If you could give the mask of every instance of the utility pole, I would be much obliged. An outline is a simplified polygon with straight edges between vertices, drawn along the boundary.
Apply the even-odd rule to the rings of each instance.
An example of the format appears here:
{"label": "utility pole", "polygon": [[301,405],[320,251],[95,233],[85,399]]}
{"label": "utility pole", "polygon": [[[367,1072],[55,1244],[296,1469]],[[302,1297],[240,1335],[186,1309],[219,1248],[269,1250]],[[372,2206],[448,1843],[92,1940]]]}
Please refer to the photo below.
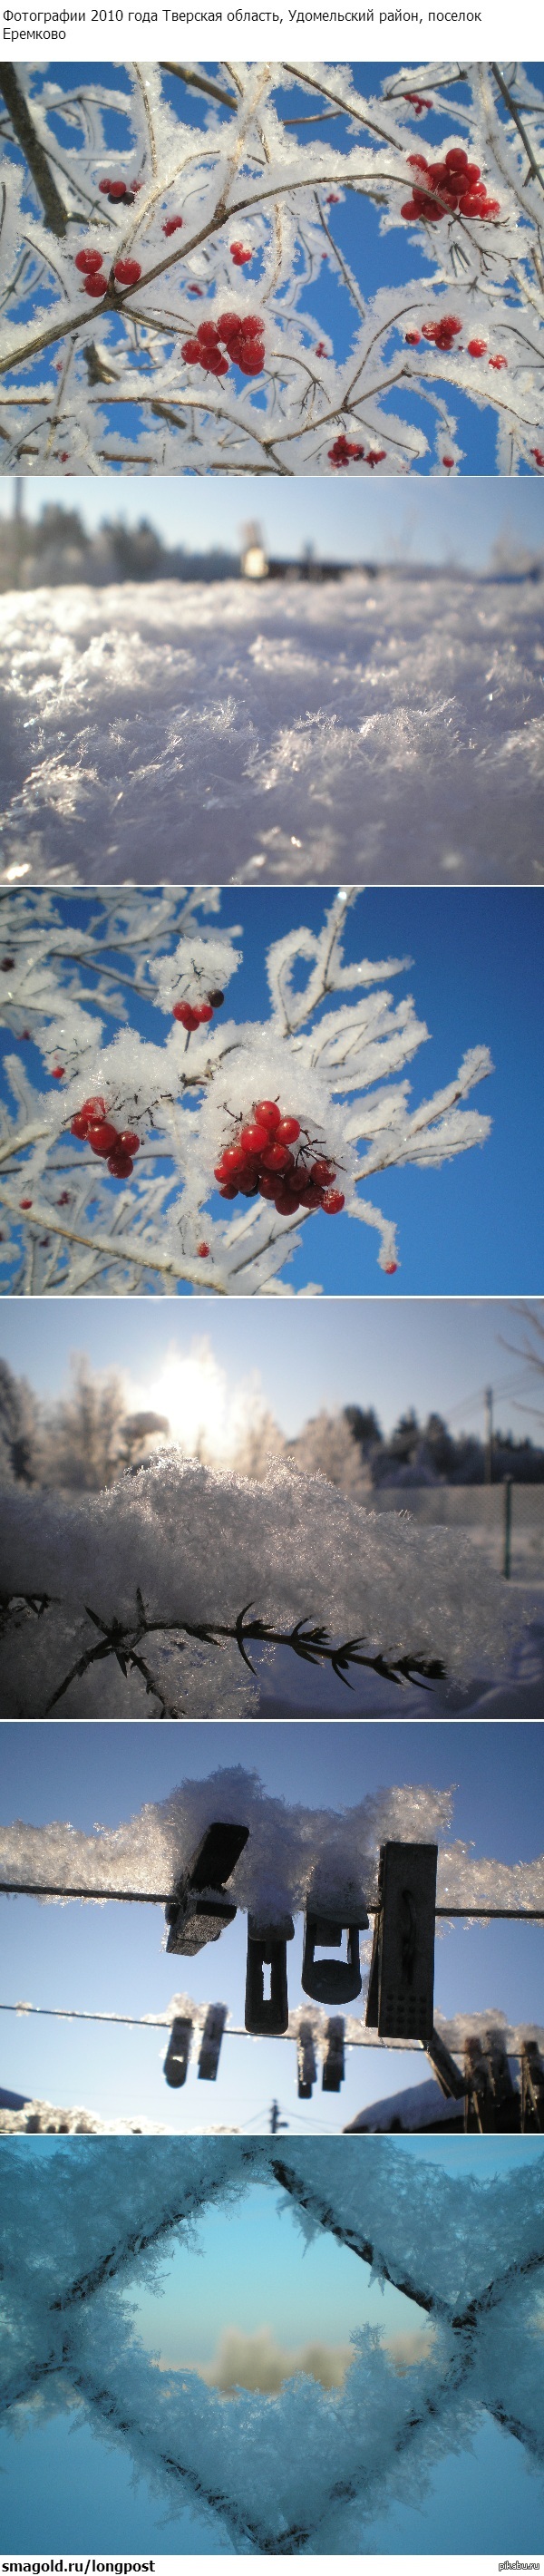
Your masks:
{"label": "utility pole", "polygon": [[486,1443],[485,1466],[485,1484],[492,1484],[493,1429],[493,1387],[487,1387],[484,1391],[484,1396],[486,1412]]}
{"label": "utility pole", "polygon": [[269,2132],[273,2137],[281,2131],[288,2130],[289,2122],[280,2116],[280,2107],[274,2098],[270,2106],[269,2121]]}

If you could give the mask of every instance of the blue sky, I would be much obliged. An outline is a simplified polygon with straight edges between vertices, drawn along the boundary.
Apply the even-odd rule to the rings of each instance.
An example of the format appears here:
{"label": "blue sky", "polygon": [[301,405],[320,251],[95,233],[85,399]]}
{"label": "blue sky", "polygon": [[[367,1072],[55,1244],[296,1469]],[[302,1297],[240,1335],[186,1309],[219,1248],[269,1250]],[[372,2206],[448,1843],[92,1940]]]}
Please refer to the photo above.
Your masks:
{"label": "blue sky", "polygon": [[[370,888],[346,918],[346,957],[410,955],[413,966],[392,980],[395,1000],[412,991],[419,1017],[427,1023],[431,1042],[422,1046],[410,1071],[413,1106],[452,1079],[466,1049],[481,1041],[490,1047],[495,1069],[469,1103],[493,1119],[491,1138],[436,1171],[412,1168],[378,1175],[364,1192],[399,1226],[400,1268],[392,1281],[377,1267],[375,1234],[344,1215],[329,1221],[318,1214],[302,1227],[301,1247],[285,1273],[294,1290],[316,1280],[327,1295],[381,1296],[393,1307],[401,1295],[535,1295],[541,1286],[544,1214],[536,1186],[543,1055],[542,976],[543,897],[540,888]],[[328,897],[322,888],[224,888],[220,921],[228,928],[243,925],[243,964],[228,992],[235,1018],[268,1016],[265,955],[269,943],[304,922],[316,931],[322,926]],[[163,1018],[145,1004],[138,1009],[138,1024],[150,1037],[164,1034]],[[92,910],[93,898],[60,897],[69,922]],[[29,1072],[42,1084],[41,1062],[30,1045],[23,1054]]]}
{"label": "blue sky", "polygon": [[[505,481],[467,477],[455,482],[432,481],[422,496],[417,482],[391,479],[372,485],[359,478],[353,487],[344,480],[303,478],[294,485],[272,476],[193,479],[190,496],[185,490],[185,478],[132,476],[124,480],[107,475],[95,478],[70,476],[62,487],[58,477],[40,477],[24,482],[25,517],[36,521],[47,503],[78,509],[90,533],[112,518],[130,527],[146,518],[167,543],[205,550],[216,543],[236,552],[242,527],[253,518],[261,523],[270,552],[298,556],[305,541],[312,541],[319,555],[354,562],[361,560],[460,563],[472,571],[488,569],[495,544],[538,551],[544,546],[544,482],[531,478]],[[0,517],[10,517],[13,506],[13,489],[5,483],[0,495]]]}
{"label": "blue sky", "polygon": [[[380,236],[378,208],[368,199],[346,193],[345,201],[328,210],[339,251],[363,281],[367,298],[381,286],[433,278],[433,265],[426,256],[422,228],[402,225]],[[339,271],[323,264],[317,279],[304,293],[304,309],[314,315],[318,327],[332,331],[336,355],[341,359],[349,352],[353,334],[353,309]],[[454,407],[461,442],[466,449],[463,471],[484,476],[495,472],[495,420],[491,410],[482,412],[464,395],[456,392]],[[448,89],[443,109],[430,112],[413,131],[420,150],[435,153],[452,130],[452,108],[456,102],[467,107],[466,86],[462,81]],[[58,59],[53,68],[60,88],[68,90],[88,78],[118,92],[129,85],[123,63],[76,64]],[[184,122],[204,132],[208,118],[208,102],[196,91],[182,87],[178,79],[166,76],[165,90],[169,103]],[[365,95],[380,95],[382,83],[392,88],[400,65],[357,62],[352,67],[355,84]],[[290,118],[306,118],[313,101],[303,87],[276,92],[276,104]],[[310,141],[322,135],[327,145],[352,143],[346,118],[310,130]],[[128,141],[125,116],[112,109],[106,118],[107,142],[122,154]],[[403,415],[427,427],[426,407],[407,389],[403,391]],[[33,66],[33,94],[39,96],[43,79],[50,76],[49,64],[43,73]],[[64,145],[74,139],[60,117],[57,130]],[[433,456],[423,459],[416,478],[429,474]],[[542,81],[542,65],[526,66],[535,81]],[[385,399],[385,409],[396,410],[396,388]],[[226,131],[231,121],[228,110],[219,110]],[[299,122],[298,140],[307,140],[307,127]],[[217,66],[209,63],[208,70],[217,72]]]}
{"label": "blue sky", "polygon": [[[244,1726],[50,1724],[46,1727],[4,1726],[2,1821],[38,1824],[59,1819],[89,1833],[96,1822],[113,1828],[190,1777],[204,1778],[225,1764],[255,1768],[269,1793],[310,1806],[349,1807],[380,1788],[426,1782],[439,1791],[454,1786],[453,1834],[474,1845],[475,1855],[513,1862],[534,1859],[540,1844],[542,1729],[411,1720],[404,1704],[401,1722],[383,1725],[340,1717],[323,1725],[263,1721],[249,1731]],[[342,2128],[363,2105],[429,2076],[425,2058],[379,2050],[348,2052],[343,2090],[324,2099],[318,2087],[307,2105],[297,2099],[294,2049],[283,2041],[224,2040],[215,2087],[202,2085],[191,2067],[184,2090],[167,2091],[162,2072],[165,2042],[161,2031],[22,2018],[0,2013],[1,2081],[8,2088],[59,2103],[81,2103],[101,2117],[137,2117],[181,2131],[231,2124],[266,2128],[270,2101],[275,2094],[297,2136]],[[1,2001],[136,2015],[161,2012],[182,1988],[198,2000],[227,2002],[235,2022],[244,2024],[246,1917],[238,1916],[218,1946],[187,1963],[162,1952],[161,1908],[79,1905],[39,1907],[29,1898],[4,1898]],[[436,2005],[445,2016],[497,2007],[513,2021],[542,2021],[542,1930],[536,1925],[498,1922],[488,1927],[458,1925],[436,1945]],[[298,1921],[289,1957],[289,2002],[303,2001],[300,1985],[301,1927]]]}
{"label": "blue sky", "polygon": [[[412,1406],[422,1421],[434,1410],[460,1429],[483,1435],[485,1387],[494,1386],[496,1426],[539,1442],[544,1427],[528,1408],[538,1404],[538,1382],[514,1350],[521,1347],[526,1328],[507,1300],[400,1298],[387,1312],[379,1297],[281,1304],[207,1301],[203,1312],[142,1299],[82,1299],[67,1312],[65,1300],[5,1300],[0,1312],[0,1352],[17,1375],[25,1375],[42,1399],[54,1398],[68,1388],[70,1351],[85,1353],[94,1371],[121,1370],[130,1387],[167,1416],[176,1438],[197,1418],[220,1446],[235,1402],[243,1390],[263,1402],[289,1438],[320,1410],[336,1411],[345,1404],[373,1405],[385,1432]],[[542,1300],[535,1301],[534,1313],[542,1315]]]}

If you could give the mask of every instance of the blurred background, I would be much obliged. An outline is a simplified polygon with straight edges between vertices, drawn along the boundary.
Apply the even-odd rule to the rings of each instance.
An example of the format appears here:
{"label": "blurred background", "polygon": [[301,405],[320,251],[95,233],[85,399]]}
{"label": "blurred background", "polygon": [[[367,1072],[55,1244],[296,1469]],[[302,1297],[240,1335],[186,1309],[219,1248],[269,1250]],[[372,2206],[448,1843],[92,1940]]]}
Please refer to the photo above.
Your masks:
{"label": "blurred background", "polygon": [[153,483],[138,474],[127,476],[64,476],[62,490],[58,477],[17,478],[0,492],[0,588],[85,580],[97,584],[127,579],[214,579],[236,577],[252,524],[259,529],[267,556],[300,562],[310,548],[315,568],[328,560],[343,565],[407,566],[508,575],[540,569],[544,559],[544,482],[529,476],[506,481],[468,477],[449,484],[437,478],[418,488],[419,478],[371,484],[298,479],[292,485],[272,475],[214,478],[163,476]]}

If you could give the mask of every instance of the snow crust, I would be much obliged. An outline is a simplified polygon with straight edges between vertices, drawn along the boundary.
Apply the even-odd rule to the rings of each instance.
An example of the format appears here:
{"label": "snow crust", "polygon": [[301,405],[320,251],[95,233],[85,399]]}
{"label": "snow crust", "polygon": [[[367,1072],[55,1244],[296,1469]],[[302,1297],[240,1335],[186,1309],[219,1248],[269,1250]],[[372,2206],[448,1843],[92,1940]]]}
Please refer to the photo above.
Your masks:
{"label": "snow crust", "polygon": [[[440,1527],[423,1529],[408,1516],[371,1514],[324,1482],[274,1464],[260,1483],[169,1456],[101,1493],[73,1498],[7,1489],[0,1496],[0,1527],[4,1591],[13,1604],[0,1647],[0,1672],[6,1716],[41,1718],[78,1663],[94,1656],[58,1702],[61,1717],[152,1714],[230,1716],[239,1690],[238,1714],[253,1713],[256,1688],[233,1640],[186,1645],[182,1625],[230,1629],[248,1604],[252,1615],[287,1634],[300,1622],[323,1627],[336,1644],[363,1638],[365,1652],[441,1663],[451,1681],[469,1681],[475,1671],[498,1678],[510,1635],[524,1625],[524,1613],[462,1535]],[[117,1646],[123,1656],[141,1654],[146,1672],[130,1662],[125,1674],[116,1659]],[[160,1633],[142,1634],[143,1615]]]}
{"label": "snow crust", "polygon": [[6,726],[2,842],[4,882],[22,870],[38,882],[190,882],[196,865],[205,882],[327,882],[339,871],[352,882],[533,882],[538,875],[539,821],[544,763],[542,672],[544,648],[543,593],[531,582],[411,578],[392,571],[375,583],[354,572],[337,584],[118,585],[101,592],[83,586],[7,595],[0,602],[0,663]]}
{"label": "snow crust", "polygon": [[[388,2495],[416,2501],[437,2459],[467,2447],[484,2410],[515,2434],[536,2466],[543,2446],[542,2377],[535,2365],[541,2334],[541,2289],[544,2258],[544,2157],[488,2182],[426,2164],[388,2140],[293,2141],[143,2139],[136,2157],[128,2140],[58,2145],[45,2162],[14,2141],[4,2147],[3,2253],[8,2324],[0,2370],[9,2421],[30,2396],[51,2414],[80,2400],[89,2420],[116,2441],[121,2434],[136,2469],[151,2475],[169,2510],[179,2501],[180,2483],[219,2515],[234,2553],[313,2554],[361,2549],[368,2521],[387,2482]],[[258,2180],[297,2215],[306,2241],[323,2229],[356,2248],[378,2279],[390,2278],[427,2315],[435,2331],[422,2359],[400,2377],[375,2328],[354,2334],[354,2360],[341,2391],[327,2392],[303,2375],[275,2400],[244,2391],[229,2405],[194,2372],[162,2371],[137,2343],[130,2304],[134,2291],[160,2284],[161,2260],[207,2208],[233,2207]]]}

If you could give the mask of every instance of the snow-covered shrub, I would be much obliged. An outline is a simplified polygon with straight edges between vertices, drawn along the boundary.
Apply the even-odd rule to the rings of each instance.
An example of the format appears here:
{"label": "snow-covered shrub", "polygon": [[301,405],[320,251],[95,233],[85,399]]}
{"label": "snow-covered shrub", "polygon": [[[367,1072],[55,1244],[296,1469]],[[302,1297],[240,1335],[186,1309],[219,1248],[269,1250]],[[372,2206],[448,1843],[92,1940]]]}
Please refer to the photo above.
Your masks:
{"label": "snow-covered shrub", "polygon": [[[471,1047],[453,1080],[415,1109],[408,1107],[409,1084],[397,1078],[428,1035],[409,995],[395,1006],[382,978],[399,973],[409,960],[345,962],[342,929],[356,890],[338,891],[317,934],[304,925],[273,943],[268,952],[269,1020],[239,1023],[224,1014],[225,990],[241,959],[232,936],[195,922],[197,909],[217,910],[219,895],[196,888],[185,901],[171,892],[89,896],[81,928],[66,920],[62,898],[34,889],[4,898],[0,966],[2,1019],[22,1044],[5,1065],[16,1114],[1,1108],[0,1212],[12,1294],[175,1292],[179,1282],[219,1295],[290,1294],[281,1273],[305,1223],[331,1221],[343,1210],[379,1233],[381,1270],[392,1274],[399,1266],[394,1224],[359,1189],[377,1172],[410,1163],[432,1167],[486,1138],[490,1121],[460,1104],[492,1067],[486,1046]],[[41,1092],[27,1077],[23,1045],[31,1034],[41,1053],[50,1086]],[[157,1038],[144,1038],[131,1022],[130,995],[155,1007]]]}
{"label": "snow-covered shrub", "polygon": [[[542,355],[544,212],[539,164],[544,134],[544,101],[526,67],[479,64],[390,71],[375,98],[365,98],[349,65],[228,63],[210,80],[211,66],[133,65],[118,91],[75,66],[72,91],[31,68],[2,65],[7,199],[4,226],[3,471],[103,470],[105,464],[167,471],[397,474],[420,468],[434,430],[435,472],[450,475],[463,459],[454,406],[458,392],[496,415],[498,471],[543,471]],[[382,232],[408,231],[428,261],[430,275],[366,293],[364,234],[354,263],[337,244],[334,209],[346,192],[380,207]],[[325,258],[351,299],[352,345],[342,359],[312,310],[312,293]],[[440,141],[424,148],[427,110],[439,116]],[[123,146],[108,142],[110,111],[125,121]],[[204,124],[195,120],[193,89],[209,102]]]}
{"label": "snow-covered shrub", "polygon": [[[175,2514],[181,2492],[210,2512],[210,2543],[242,2555],[359,2553],[384,2498],[418,2506],[436,2464],[466,2450],[486,2417],[519,2442],[536,2470],[542,2459],[542,2375],[538,2368],[544,2235],[543,2157],[491,2180],[448,2172],[389,2140],[308,2140],[142,2139],[136,2154],[129,2139],[81,2140],[43,2154],[6,2140],[3,2150],[3,2292],[8,2324],[1,2369],[3,2403],[9,2423],[28,2402],[51,2414],[80,2405],[95,2433],[122,2442],[135,2467]],[[340,2390],[327,2391],[302,2374],[276,2397],[239,2391],[233,2404],[205,2384],[196,2369],[160,2369],[138,2339],[133,2299],[160,2285],[167,2253],[191,2241],[195,2224],[209,2209],[229,2213],[258,2181],[297,2216],[305,2242],[323,2232],[353,2249],[379,2280],[394,2284],[433,2327],[403,2375],[379,2333],[367,2326],[355,2331],[353,2363]]]}

